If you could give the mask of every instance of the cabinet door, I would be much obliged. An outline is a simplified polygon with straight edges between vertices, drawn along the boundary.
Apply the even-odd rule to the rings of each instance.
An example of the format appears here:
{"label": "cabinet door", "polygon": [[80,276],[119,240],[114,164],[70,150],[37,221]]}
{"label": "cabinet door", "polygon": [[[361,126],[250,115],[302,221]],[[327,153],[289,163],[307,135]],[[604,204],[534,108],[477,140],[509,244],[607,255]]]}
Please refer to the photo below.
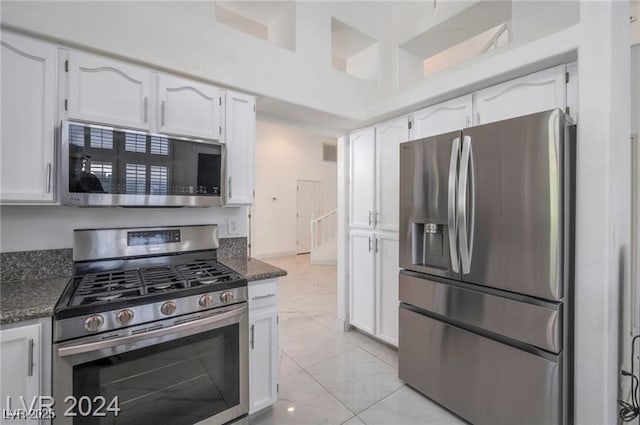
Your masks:
{"label": "cabinet door", "polygon": [[151,70],[98,56],[75,51],[71,51],[69,55],[69,84],[68,115],[71,119],[145,130],[150,130],[150,87],[152,76]]}
{"label": "cabinet door", "polygon": [[252,205],[254,198],[255,139],[256,124],[255,113],[255,97],[231,91],[226,91],[226,134],[227,180],[226,205]]}
{"label": "cabinet door", "polygon": [[500,84],[475,93],[476,113],[474,125],[483,124],[558,108],[564,110],[566,105],[565,72],[565,65],[552,68]]}
{"label": "cabinet door", "polygon": [[371,334],[375,334],[375,255],[374,251],[375,237],[373,233],[365,232],[351,232],[350,237],[350,269],[349,273],[350,279],[350,323],[354,326]]}
{"label": "cabinet door", "polygon": [[0,201],[5,202],[54,202],[53,176],[56,117],[57,46],[6,32],[2,32],[1,47],[1,112]]}
{"label": "cabinet door", "polygon": [[158,79],[158,112],[159,120],[158,129],[160,133],[182,136],[191,136],[199,138],[219,140],[221,136],[220,113],[221,104],[220,91],[217,87],[166,74],[159,74]]}
{"label": "cabinet door", "polygon": [[408,118],[407,116],[376,126],[375,130],[376,152],[376,199],[375,220],[376,228],[381,230],[398,231],[399,225],[399,159],[400,143],[408,141]]}
{"label": "cabinet door", "polygon": [[[41,354],[40,339],[40,324],[36,324],[15,328],[0,330],[0,368],[2,379],[0,385],[2,405],[4,410],[7,406],[8,402],[7,398],[10,398],[13,410],[21,408],[20,396],[28,407],[34,398],[41,395],[40,376]],[[27,424],[38,424],[38,419],[14,423]]]}
{"label": "cabinet door", "polygon": [[376,239],[376,243],[375,248],[377,257],[376,262],[376,274],[377,298],[378,302],[376,315],[377,331],[377,336],[395,346],[398,346],[398,323],[399,291],[398,287],[399,271],[399,263],[398,258],[399,244],[397,234],[379,234]]}
{"label": "cabinet door", "polygon": [[355,228],[370,229],[374,229],[375,197],[375,132],[373,127],[354,132],[350,136],[350,225]]}
{"label": "cabinet door", "polygon": [[411,123],[410,140],[414,140],[463,129],[471,125],[472,111],[473,104],[472,95],[468,95],[425,108],[412,114]]}
{"label": "cabinet door", "polygon": [[278,335],[277,310],[273,308],[249,312],[250,330],[250,404],[249,413],[254,413],[274,403],[277,399],[277,384],[279,359],[278,354]]}

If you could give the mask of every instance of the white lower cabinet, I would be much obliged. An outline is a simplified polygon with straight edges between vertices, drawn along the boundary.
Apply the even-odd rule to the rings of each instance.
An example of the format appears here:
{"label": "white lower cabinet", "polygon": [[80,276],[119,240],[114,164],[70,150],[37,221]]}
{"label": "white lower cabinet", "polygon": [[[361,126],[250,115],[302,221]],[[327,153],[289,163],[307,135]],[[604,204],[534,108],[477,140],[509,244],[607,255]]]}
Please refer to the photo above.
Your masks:
{"label": "white lower cabinet", "polygon": [[349,238],[350,244],[350,268],[349,272],[350,294],[350,324],[397,347],[398,339],[398,237],[397,233],[383,232],[352,231]]}
{"label": "white lower cabinet", "polygon": [[23,404],[28,410],[32,405],[34,409],[39,409],[37,397],[50,395],[51,367],[51,318],[33,320],[6,325],[2,325],[0,332],[0,399],[1,410],[6,410],[7,415],[0,416],[0,424],[44,425],[50,423],[49,419],[16,420],[3,417],[9,415],[9,410],[15,412],[24,409]]}
{"label": "white lower cabinet", "polygon": [[279,364],[278,343],[277,278],[259,281],[249,282],[248,286],[249,300],[249,348],[250,352],[249,359],[250,392],[249,399],[249,414],[254,413],[271,405],[277,401],[278,369]]}

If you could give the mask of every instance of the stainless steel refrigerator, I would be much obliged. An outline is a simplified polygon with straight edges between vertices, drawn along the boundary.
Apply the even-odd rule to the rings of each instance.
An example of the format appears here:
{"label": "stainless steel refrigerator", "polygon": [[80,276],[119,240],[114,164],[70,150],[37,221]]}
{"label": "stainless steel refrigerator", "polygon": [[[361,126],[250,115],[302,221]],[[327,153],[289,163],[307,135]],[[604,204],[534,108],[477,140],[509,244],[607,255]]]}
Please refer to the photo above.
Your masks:
{"label": "stainless steel refrigerator", "polygon": [[572,423],[572,400],[573,198],[575,129],[561,110],[557,109],[404,143],[400,146],[400,248],[399,377],[408,384],[464,419],[476,425],[548,425]]}

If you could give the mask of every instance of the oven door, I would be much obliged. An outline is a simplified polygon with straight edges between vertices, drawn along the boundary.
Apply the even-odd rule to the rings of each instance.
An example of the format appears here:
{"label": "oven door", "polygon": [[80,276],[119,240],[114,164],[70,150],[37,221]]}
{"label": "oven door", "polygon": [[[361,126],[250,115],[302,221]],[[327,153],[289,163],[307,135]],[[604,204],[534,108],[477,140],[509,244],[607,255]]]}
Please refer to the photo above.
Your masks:
{"label": "oven door", "polygon": [[[116,424],[120,425],[169,424],[175,425],[210,424],[223,424],[248,413],[248,321],[247,304],[243,304],[217,310],[214,314],[188,321],[189,316],[171,319],[174,325],[161,329],[158,324],[145,325],[149,330],[132,328],[127,335],[103,339],[98,336],[54,344],[53,382],[56,417],[53,424]],[[115,396],[119,412],[115,413]]]}

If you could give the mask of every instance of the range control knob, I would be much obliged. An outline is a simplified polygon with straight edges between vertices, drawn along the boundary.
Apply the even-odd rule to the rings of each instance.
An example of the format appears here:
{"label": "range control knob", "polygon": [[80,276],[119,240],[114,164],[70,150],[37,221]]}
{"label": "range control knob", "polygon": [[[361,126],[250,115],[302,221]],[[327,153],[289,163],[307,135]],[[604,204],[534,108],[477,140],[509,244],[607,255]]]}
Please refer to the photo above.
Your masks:
{"label": "range control knob", "polygon": [[207,294],[200,297],[199,302],[199,306],[202,308],[208,308],[212,306],[214,301],[212,295],[208,294]]}
{"label": "range control knob", "polygon": [[94,332],[100,329],[104,323],[104,319],[103,316],[99,315],[94,315],[90,316],[85,320],[84,325],[85,329],[91,332]]}
{"label": "range control knob", "polygon": [[177,307],[175,302],[173,301],[168,301],[162,304],[160,309],[162,314],[166,315],[170,315],[174,313]]}
{"label": "range control knob", "polygon": [[224,291],[220,296],[220,298],[221,302],[226,303],[233,301],[234,297],[234,296],[233,292],[229,291]]}
{"label": "range control knob", "polygon": [[127,309],[121,311],[117,313],[116,317],[116,321],[121,325],[125,325],[129,323],[133,319],[134,315],[133,311],[131,310]]}

